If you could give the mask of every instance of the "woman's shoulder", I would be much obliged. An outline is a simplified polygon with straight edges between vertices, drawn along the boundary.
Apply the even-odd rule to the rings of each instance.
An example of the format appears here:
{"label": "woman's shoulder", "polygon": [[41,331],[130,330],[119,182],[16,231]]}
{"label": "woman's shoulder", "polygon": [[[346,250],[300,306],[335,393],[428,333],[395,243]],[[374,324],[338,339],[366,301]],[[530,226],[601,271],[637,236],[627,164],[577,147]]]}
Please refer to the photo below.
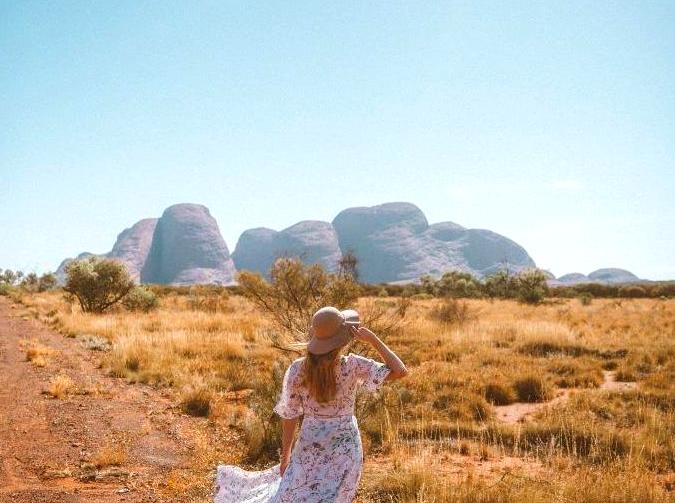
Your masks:
{"label": "woman's shoulder", "polygon": [[291,362],[288,368],[290,373],[296,373],[300,370],[305,359],[305,357],[299,357]]}
{"label": "woman's shoulder", "polygon": [[350,352],[346,355],[347,360],[351,362],[372,361],[372,359],[356,353]]}
{"label": "woman's shoulder", "polygon": [[360,369],[367,368],[376,362],[372,359],[367,357],[356,353],[350,352],[345,357],[345,361],[348,368],[353,369]]}

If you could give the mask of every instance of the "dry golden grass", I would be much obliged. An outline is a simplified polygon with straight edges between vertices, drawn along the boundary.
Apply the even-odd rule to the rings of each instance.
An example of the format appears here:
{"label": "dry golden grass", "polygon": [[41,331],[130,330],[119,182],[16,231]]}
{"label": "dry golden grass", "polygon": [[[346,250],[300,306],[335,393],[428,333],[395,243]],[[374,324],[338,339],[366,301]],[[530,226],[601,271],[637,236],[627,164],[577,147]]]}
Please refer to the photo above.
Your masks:
{"label": "dry golden grass", "polygon": [[55,376],[50,379],[49,387],[47,391],[53,397],[58,399],[62,399],[75,390],[75,385],[72,379],[68,376],[64,374],[60,374]]}
{"label": "dry golden grass", "polygon": [[[438,319],[439,299],[415,299],[406,310],[403,327],[387,340],[412,370],[409,377],[383,389],[378,407],[359,418],[366,450],[366,466],[359,501],[366,502],[587,502],[672,501],[675,451],[675,300],[595,300],[586,306],[574,299],[551,301],[535,307],[508,301],[466,300],[461,324]],[[253,405],[263,399],[264,387],[280,354],[267,342],[271,324],[244,299],[233,295],[207,312],[174,293],[162,297],[160,310],[146,314],[119,311],[103,315],[86,315],[64,302],[56,292],[25,297],[22,302],[40,319],[69,336],[87,335],[109,339],[112,349],[102,355],[102,365],[109,373],[130,380],[175,388],[175,402],[200,415],[208,415],[212,428],[232,428],[251,443],[262,441]],[[169,485],[179,488],[204,484],[210,464],[233,445],[208,442],[195,448],[195,457],[201,459],[191,470],[172,473]],[[545,400],[567,389],[569,398],[534,412],[525,423],[505,424],[499,421],[498,406],[521,400]],[[614,371],[618,380],[637,381],[637,388],[627,391],[602,388],[604,371]],[[399,300],[390,298],[360,300],[381,305],[396,315]],[[448,455],[458,472],[452,475],[441,461]],[[237,456],[244,456],[247,449],[237,448]],[[517,468],[503,463],[515,459]],[[477,469],[481,463],[495,471]]]}
{"label": "dry golden grass", "polygon": [[109,445],[102,448],[91,457],[90,462],[92,464],[97,468],[103,468],[111,466],[120,466],[127,462],[128,458],[128,454],[126,448],[122,445],[116,444],[114,445]]}
{"label": "dry golden grass", "polygon": [[23,344],[26,355],[26,361],[30,362],[37,367],[45,367],[51,358],[55,355],[55,350],[34,341],[32,342]]}

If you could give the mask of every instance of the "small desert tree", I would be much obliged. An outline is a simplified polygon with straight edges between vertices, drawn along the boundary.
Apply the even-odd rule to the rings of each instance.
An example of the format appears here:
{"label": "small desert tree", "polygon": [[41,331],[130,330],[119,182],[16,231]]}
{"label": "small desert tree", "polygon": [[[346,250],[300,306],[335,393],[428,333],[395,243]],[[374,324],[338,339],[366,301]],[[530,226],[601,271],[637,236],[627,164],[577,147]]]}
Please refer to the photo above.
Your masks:
{"label": "small desert tree", "polygon": [[325,305],[332,305],[339,308],[346,308],[352,305],[359,295],[359,287],[350,276],[329,274],[318,264],[307,266],[297,259],[289,258],[279,258],[274,263],[270,272],[270,281],[268,282],[259,274],[246,271],[240,272],[237,276],[237,280],[245,296],[270,316],[277,326],[288,334],[305,333],[312,314],[319,308]]}
{"label": "small desert tree", "polygon": [[67,278],[64,290],[76,298],[84,312],[101,313],[120,301],[127,295],[134,285],[124,264],[114,260],[95,257],[90,257],[83,260],[76,260],[70,263],[66,269]]}
{"label": "small desert tree", "polygon": [[20,286],[26,290],[30,292],[34,292],[38,290],[39,278],[35,272],[31,272],[24,276],[23,280],[21,282]]}
{"label": "small desert tree", "polygon": [[57,279],[54,273],[46,273],[39,277],[38,282],[38,291],[41,292],[47,291],[55,288],[57,284]]}
{"label": "small desert tree", "polygon": [[11,286],[15,284],[19,275],[15,272],[9,269],[6,269],[0,276],[0,283],[2,283]]}
{"label": "small desert tree", "polygon": [[481,297],[481,285],[479,281],[469,273],[458,271],[450,271],[443,274],[441,278],[436,283],[436,288],[437,294],[444,296],[457,297]]}
{"label": "small desert tree", "polygon": [[358,259],[355,254],[351,249],[344,253],[338,263],[338,273],[339,275],[351,278],[354,282],[358,282]]}
{"label": "small desert tree", "polygon": [[518,281],[516,276],[510,274],[508,270],[501,270],[487,277],[484,281],[483,288],[486,295],[491,298],[512,298],[517,295],[518,287]]}
{"label": "small desert tree", "polygon": [[548,288],[545,274],[540,269],[528,269],[521,272],[517,275],[518,289],[518,299],[523,302],[533,304],[537,304],[541,302],[548,292]]}

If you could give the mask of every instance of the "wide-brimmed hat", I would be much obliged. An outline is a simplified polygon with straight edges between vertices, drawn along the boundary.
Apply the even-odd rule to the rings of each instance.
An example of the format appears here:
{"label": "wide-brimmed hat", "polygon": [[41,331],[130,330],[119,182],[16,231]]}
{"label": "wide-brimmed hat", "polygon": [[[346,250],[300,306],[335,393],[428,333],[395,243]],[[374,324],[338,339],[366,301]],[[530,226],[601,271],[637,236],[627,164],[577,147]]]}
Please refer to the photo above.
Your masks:
{"label": "wide-brimmed hat", "polygon": [[[307,349],[310,353],[320,355],[328,353],[347,344],[352,340],[353,336],[350,329],[353,326],[358,327],[360,323],[359,315],[357,311],[350,309],[341,311],[336,308],[331,306],[320,308],[313,316],[309,332],[310,338]],[[326,330],[316,330],[317,326],[326,327]]]}

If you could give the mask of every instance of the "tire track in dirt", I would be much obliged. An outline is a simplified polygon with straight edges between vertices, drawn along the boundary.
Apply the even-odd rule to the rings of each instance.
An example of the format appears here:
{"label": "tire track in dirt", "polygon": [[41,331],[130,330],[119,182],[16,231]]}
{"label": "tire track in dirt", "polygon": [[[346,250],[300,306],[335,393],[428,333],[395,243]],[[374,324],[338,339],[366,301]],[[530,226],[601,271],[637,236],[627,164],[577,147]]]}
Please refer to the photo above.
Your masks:
{"label": "tire track in dirt", "polygon": [[[180,501],[180,497],[162,497],[161,485],[171,470],[185,468],[190,458],[192,419],[176,412],[171,402],[157,391],[147,386],[127,384],[122,380],[104,376],[98,368],[97,358],[77,341],[53,332],[34,320],[21,319],[15,314],[21,309],[0,296],[0,502],[62,503],[99,502],[147,502]],[[111,445],[125,449],[127,460],[118,468],[98,469],[86,463],[92,455]],[[62,373],[70,377],[80,391],[60,401],[45,394],[50,378]],[[54,352],[44,368],[39,368],[27,361],[23,347],[27,341],[52,348]]]}

